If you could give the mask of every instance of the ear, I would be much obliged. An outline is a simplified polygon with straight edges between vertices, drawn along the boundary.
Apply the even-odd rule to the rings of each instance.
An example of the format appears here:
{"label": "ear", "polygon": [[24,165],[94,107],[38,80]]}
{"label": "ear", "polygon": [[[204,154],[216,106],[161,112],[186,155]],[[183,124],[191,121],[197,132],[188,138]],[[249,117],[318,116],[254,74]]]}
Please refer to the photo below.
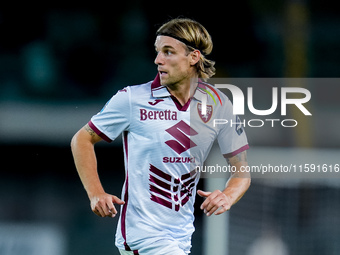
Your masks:
{"label": "ear", "polygon": [[191,60],[190,58],[190,63],[191,65],[195,65],[200,59],[201,53],[199,50],[195,50],[191,52],[190,51]]}

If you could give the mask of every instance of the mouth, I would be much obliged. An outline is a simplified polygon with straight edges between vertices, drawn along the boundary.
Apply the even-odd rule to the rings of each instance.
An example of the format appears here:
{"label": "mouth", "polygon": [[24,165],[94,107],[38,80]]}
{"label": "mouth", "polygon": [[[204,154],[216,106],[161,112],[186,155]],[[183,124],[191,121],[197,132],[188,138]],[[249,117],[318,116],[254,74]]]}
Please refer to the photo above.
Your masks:
{"label": "mouth", "polygon": [[166,71],[163,71],[159,70],[159,73],[161,77],[163,77],[168,74]]}

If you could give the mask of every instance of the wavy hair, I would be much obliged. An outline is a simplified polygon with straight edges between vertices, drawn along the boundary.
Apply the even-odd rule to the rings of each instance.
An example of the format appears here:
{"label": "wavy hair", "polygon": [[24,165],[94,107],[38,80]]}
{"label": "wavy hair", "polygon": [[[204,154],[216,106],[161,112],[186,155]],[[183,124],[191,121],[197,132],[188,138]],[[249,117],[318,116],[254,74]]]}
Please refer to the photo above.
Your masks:
{"label": "wavy hair", "polygon": [[171,36],[181,41],[186,44],[188,53],[196,49],[201,52],[200,60],[196,64],[197,71],[198,73],[198,77],[205,80],[211,77],[215,74],[215,62],[206,58],[211,52],[213,47],[213,43],[210,35],[206,29],[202,25],[196,21],[186,18],[177,18],[171,20],[160,27],[157,31],[156,35],[166,35]]}

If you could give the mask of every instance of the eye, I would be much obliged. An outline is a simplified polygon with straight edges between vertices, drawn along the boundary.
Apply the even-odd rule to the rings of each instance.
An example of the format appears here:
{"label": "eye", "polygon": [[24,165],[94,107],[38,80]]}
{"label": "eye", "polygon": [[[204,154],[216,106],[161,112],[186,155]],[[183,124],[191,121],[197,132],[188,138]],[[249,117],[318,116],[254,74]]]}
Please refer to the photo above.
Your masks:
{"label": "eye", "polygon": [[173,54],[173,52],[169,50],[165,50],[164,53],[164,54],[169,56]]}

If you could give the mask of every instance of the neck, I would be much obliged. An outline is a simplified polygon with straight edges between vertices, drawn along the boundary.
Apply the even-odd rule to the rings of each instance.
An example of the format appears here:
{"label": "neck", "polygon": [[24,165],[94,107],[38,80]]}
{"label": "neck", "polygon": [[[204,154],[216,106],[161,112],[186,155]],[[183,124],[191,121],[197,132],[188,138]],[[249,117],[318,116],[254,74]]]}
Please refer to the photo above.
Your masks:
{"label": "neck", "polygon": [[194,94],[197,86],[198,78],[199,77],[192,77],[194,78],[189,78],[191,79],[184,80],[175,84],[169,85],[167,87],[170,93],[177,98],[177,99],[182,106],[185,105]]}

